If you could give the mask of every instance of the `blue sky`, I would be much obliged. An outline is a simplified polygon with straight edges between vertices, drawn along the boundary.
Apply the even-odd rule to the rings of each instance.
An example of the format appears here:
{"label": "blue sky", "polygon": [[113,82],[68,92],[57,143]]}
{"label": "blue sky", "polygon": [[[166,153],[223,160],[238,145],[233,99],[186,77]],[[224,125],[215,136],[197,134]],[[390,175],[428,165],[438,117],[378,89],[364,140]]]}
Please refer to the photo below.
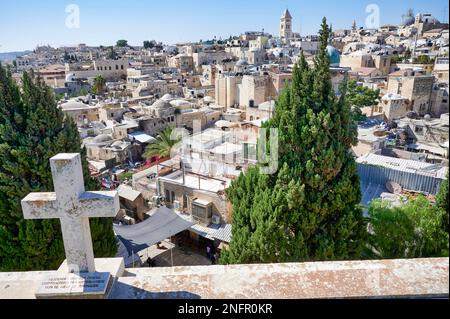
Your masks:
{"label": "blue sky", "polygon": [[[381,24],[391,23],[398,24],[401,20],[401,15],[410,7],[416,12],[429,12],[440,20],[448,21],[448,0],[411,0],[407,1],[389,0],[307,0],[168,0],[156,1],[90,0],[48,0],[44,1],[0,0],[0,52],[33,49],[36,45],[49,44],[53,46],[72,45],[83,43],[90,45],[111,45],[119,39],[127,39],[131,45],[141,45],[143,40],[155,39],[167,43],[172,43],[219,37],[227,37],[231,34],[235,35],[245,31],[263,29],[267,32],[278,34],[279,17],[287,6],[293,17],[293,29],[303,35],[317,33],[322,17],[326,16],[334,29],[350,27],[354,18],[359,26],[363,26],[367,15],[366,6],[372,3],[379,5]],[[80,28],[67,28],[65,22],[68,15],[65,11],[68,4],[77,4],[80,10]]]}

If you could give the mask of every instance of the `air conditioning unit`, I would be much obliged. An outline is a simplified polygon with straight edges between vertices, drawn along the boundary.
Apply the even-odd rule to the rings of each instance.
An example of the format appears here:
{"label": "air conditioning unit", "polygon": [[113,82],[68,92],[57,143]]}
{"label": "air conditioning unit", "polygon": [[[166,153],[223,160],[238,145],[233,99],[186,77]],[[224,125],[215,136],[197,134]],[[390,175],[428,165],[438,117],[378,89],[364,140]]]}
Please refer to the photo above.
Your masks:
{"label": "air conditioning unit", "polygon": [[220,218],[221,217],[217,215],[213,215],[212,218],[212,223],[217,225],[221,223]]}
{"label": "air conditioning unit", "polygon": [[180,210],[181,206],[179,201],[175,200],[173,203],[174,209],[178,211]]}

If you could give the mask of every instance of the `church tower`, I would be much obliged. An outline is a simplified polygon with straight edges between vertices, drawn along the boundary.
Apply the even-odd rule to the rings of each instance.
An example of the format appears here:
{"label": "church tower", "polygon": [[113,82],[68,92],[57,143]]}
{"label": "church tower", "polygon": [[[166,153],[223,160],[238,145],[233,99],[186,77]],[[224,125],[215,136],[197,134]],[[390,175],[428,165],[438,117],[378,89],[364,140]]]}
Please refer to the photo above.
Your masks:
{"label": "church tower", "polygon": [[286,9],[281,17],[280,22],[280,38],[285,41],[288,41],[292,36],[292,17],[288,9]]}

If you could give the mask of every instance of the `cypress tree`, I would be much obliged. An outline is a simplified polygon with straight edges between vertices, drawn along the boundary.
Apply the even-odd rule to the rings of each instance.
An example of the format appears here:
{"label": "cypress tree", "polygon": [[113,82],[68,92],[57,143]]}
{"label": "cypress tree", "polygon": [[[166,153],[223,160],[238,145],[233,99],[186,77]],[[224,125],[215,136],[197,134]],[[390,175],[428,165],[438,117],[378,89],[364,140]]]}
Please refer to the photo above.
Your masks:
{"label": "cypress tree", "polygon": [[[98,183],[90,178],[85,155],[85,149],[81,149],[81,142],[76,125],[69,117],[65,118],[62,111],[57,108],[53,92],[42,81],[27,73],[22,74],[22,89],[20,90],[9,72],[0,65],[0,160],[1,164],[0,169],[0,271],[56,269],[65,258],[59,219],[37,220],[24,220],[21,209],[20,200],[30,192],[54,191],[49,161],[51,157],[61,152],[74,153],[81,153],[86,189],[90,190],[99,189]],[[91,230],[96,257],[113,256],[116,251],[116,246],[111,219],[91,219]]]}
{"label": "cypress tree", "polygon": [[449,177],[448,172],[446,177],[442,182],[440,186],[439,190],[436,196],[436,202],[435,204],[438,209],[443,211],[442,212],[443,219],[442,224],[444,229],[447,233],[449,230]]}
{"label": "cypress tree", "polygon": [[356,164],[348,149],[357,143],[357,126],[353,119],[350,106],[346,99],[346,82],[342,85],[340,95],[336,98],[331,82],[329,67],[330,63],[326,48],[329,36],[329,29],[324,17],[320,34],[320,48],[314,62],[314,69],[309,67],[303,55],[294,67],[292,84],[286,87],[276,101],[275,115],[268,121],[264,123],[264,128],[278,128],[279,160],[279,167],[276,173],[269,175],[261,174],[258,166],[252,167],[238,177],[226,191],[233,208],[233,218],[232,240],[228,249],[223,252],[220,263],[288,262],[292,261],[331,260],[360,258],[366,242],[366,225],[359,205],[361,196]]}

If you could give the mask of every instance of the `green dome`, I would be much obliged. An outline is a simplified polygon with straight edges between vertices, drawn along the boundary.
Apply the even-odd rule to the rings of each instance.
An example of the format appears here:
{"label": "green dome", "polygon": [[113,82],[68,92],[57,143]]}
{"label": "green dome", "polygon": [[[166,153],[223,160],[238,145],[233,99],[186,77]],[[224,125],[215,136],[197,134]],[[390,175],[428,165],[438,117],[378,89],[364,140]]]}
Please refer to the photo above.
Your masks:
{"label": "green dome", "polygon": [[330,64],[339,64],[340,62],[340,54],[337,49],[330,45],[328,45],[327,48],[328,55],[330,59]]}

